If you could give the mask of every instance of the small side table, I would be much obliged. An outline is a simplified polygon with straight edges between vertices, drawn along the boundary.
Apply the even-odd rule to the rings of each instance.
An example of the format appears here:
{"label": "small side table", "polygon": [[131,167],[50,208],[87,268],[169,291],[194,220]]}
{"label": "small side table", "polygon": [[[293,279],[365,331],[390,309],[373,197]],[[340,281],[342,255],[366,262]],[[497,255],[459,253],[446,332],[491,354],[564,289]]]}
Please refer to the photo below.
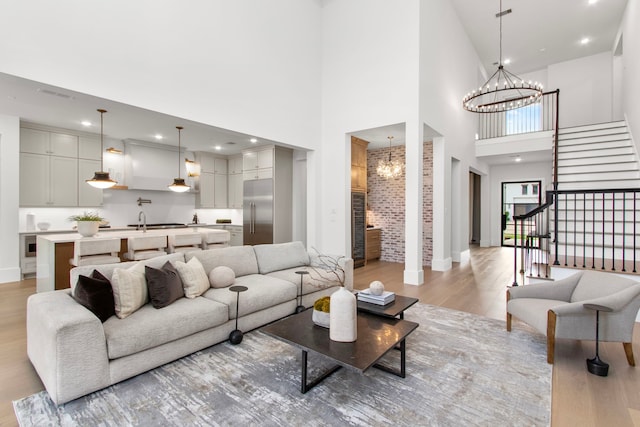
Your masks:
{"label": "small side table", "polygon": [[607,376],[608,374],[609,364],[606,363],[599,358],[599,312],[609,312],[613,311],[611,308],[606,306],[595,304],[586,303],[583,307],[596,311],[596,353],[594,358],[586,360],[588,371],[592,374],[600,376]]}
{"label": "small side table", "polygon": [[303,285],[303,281],[304,275],[308,275],[309,273],[308,271],[304,270],[300,270],[295,272],[296,274],[300,275],[300,288],[298,297],[299,299],[299,303],[295,311],[296,314],[301,312],[305,310],[306,308],[302,305]]}
{"label": "small side table", "polygon": [[246,286],[242,286],[236,285],[238,286],[233,286],[228,289],[231,291],[237,293],[236,306],[236,311],[235,330],[232,331],[229,336],[229,340],[231,344],[236,345],[242,342],[243,336],[243,332],[238,329],[239,305],[239,293],[249,290]]}

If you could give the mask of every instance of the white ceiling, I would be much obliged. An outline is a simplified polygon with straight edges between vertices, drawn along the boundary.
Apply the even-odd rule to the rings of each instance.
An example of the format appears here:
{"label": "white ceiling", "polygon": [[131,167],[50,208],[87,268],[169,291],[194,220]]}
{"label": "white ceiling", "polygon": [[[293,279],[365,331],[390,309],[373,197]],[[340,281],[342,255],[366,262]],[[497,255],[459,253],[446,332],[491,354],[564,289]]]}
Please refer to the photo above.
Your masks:
{"label": "white ceiling", "polygon": [[[95,110],[101,107],[109,111],[104,118],[104,136],[120,139],[128,138],[177,145],[177,125],[183,126],[182,144],[190,150],[216,151],[214,147],[221,146],[220,154],[234,154],[256,145],[248,141],[254,136],[214,127],[23,79],[0,73],[0,112],[21,117],[25,120],[61,128],[99,133],[99,114]],[[600,0],[589,6],[589,0],[502,0],[502,10],[512,8],[512,13],[503,16],[503,59],[509,58],[512,62],[505,68],[518,74],[539,70],[550,64],[612,50],[616,35],[627,0]],[[467,33],[472,41],[487,72],[493,73],[499,55],[499,19],[494,16],[500,9],[499,0],[451,0]],[[394,124],[388,126],[356,132],[355,135],[370,142],[369,149],[388,147],[388,136],[394,136],[393,145],[405,144],[404,124]],[[265,140],[256,135],[260,144],[272,144],[277,142]],[[588,36],[592,42],[581,46],[580,39]],[[95,124],[88,128],[80,123],[88,119]],[[161,133],[165,138],[159,142],[153,137]]]}

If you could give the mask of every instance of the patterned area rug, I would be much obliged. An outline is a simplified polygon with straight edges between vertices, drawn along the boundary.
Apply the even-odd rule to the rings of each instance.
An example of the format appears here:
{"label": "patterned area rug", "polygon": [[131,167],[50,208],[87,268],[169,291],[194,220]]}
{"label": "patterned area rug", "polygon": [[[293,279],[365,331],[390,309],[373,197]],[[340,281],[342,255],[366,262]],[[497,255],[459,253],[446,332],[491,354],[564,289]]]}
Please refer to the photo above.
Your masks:
{"label": "patterned area rug", "polygon": [[[550,424],[552,366],[546,363],[544,336],[520,327],[510,333],[506,332],[504,322],[461,312],[418,303],[406,312],[406,319],[418,322],[421,326],[407,339],[407,377],[403,379],[373,368],[362,375],[343,368],[303,396],[299,391],[301,351],[257,331],[247,333],[241,345],[219,344],[105,389],[58,407],[42,392],[14,402],[14,409],[21,426],[293,426],[358,425],[367,426],[399,425],[404,426],[545,426]],[[324,369],[330,364],[326,359],[309,354],[310,368]],[[387,355],[389,364],[395,364],[399,351]]]}

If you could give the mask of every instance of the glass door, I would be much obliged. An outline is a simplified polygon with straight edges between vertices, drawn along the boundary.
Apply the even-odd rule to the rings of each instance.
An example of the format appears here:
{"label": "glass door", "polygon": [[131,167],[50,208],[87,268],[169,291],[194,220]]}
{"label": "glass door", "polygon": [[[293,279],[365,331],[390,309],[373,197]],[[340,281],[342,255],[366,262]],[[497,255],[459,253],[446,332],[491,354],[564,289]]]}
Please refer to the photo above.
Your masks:
{"label": "glass door", "polygon": [[523,236],[518,235],[519,230],[515,230],[513,217],[523,215],[541,205],[541,181],[519,181],[517,182],[502,182],[501,210],[502,214],[501,223],[501,236],[502,246],[513,246],[517,238],[518,242]]}

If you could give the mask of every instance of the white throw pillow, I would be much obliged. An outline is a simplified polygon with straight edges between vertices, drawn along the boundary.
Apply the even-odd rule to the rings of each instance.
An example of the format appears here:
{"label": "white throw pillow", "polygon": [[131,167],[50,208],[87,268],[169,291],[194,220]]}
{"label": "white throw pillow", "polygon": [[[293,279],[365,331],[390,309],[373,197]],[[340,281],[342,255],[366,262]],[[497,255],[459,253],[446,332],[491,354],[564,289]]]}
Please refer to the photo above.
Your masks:
{"label": "white throw pillow", "polygon": [[234,283],[235,279],[235,274],[233,270],[229,267],[225,266],[219,266],[214,268],[213,268],[209,274],[209,280],[212,288],[224,288],[229,286]]}
{"label": "white throw pillow", "polygon": [[185,297],[190,298],[194,298],[201,295],[210,288],[209,280],[202,264],[196,257],[194,257],[186,263],[179,261],[174,262],[183,283]]}
{"label": "white throw pillow", "polygon": [[148,293],[145,275],[145,267],[143,263],[138,263],[127,269],[115,268],[111,280],[115,305],[116,316],[121,319],[125,318],[146,304],[148,300]]}

